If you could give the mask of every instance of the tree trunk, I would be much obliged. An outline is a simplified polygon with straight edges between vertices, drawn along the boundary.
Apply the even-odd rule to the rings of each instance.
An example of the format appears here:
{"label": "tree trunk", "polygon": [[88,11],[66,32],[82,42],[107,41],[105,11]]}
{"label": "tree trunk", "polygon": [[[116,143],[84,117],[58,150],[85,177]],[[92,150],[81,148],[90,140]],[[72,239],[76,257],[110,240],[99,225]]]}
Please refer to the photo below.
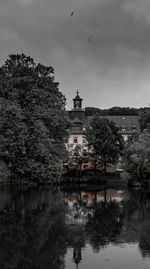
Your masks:
{"label": "tree trunk", "polygon": [[82,165],[81,163],[79,167],[80,171],[79,169],[80,173],[80,177],[81,177],[82,169],[81,171]]}
{"label": "tree trunk", "polygon": [[96,207],[97,204],[97,193],[95,191],[94,203]]}
{"label": "tree trunk", "polygon": [[143,167],[141,167],[140,166],[139,171],[140,180],[143,180],[144,179],[143,172]]}
{"label": "tree trunk", "polygon": [[104,202],[106,205],[107,199],[106,187],[104,190]]}
{"label": "tree trunk", "polygon": [[78,176],[78,164],[77,166],[77,178]]}
{"label": "tree trunk", "polygon": [[105,158],[104,163],[104,171],[106,175],[106,163],[107,165],[106,160]]}

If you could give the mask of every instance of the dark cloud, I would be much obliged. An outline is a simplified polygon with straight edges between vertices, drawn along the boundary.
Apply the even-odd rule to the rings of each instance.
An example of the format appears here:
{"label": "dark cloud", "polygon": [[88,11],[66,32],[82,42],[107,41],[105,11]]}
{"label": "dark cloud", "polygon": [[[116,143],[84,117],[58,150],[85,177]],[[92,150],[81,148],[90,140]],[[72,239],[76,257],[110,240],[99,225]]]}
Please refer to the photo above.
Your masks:
{"label": "dark cloud", "polygon": [[149,76],[150,62],[150,4],[148,0],[75,0],[11,0],[1,0],[0,7],[0,41],[1,45],[0,54],[2,64],[9,54],[23,52],[32,56],[35,60],[54,67],[56,79],[60,82],[60,88],[66,96],[68,100],[68,107],[71,107],[71,100],[74,96],[76,89],[78,89],[85,102],[86,106],[108,107],[116,105],[129,106],[143,106],[148,105],[150,80]]}

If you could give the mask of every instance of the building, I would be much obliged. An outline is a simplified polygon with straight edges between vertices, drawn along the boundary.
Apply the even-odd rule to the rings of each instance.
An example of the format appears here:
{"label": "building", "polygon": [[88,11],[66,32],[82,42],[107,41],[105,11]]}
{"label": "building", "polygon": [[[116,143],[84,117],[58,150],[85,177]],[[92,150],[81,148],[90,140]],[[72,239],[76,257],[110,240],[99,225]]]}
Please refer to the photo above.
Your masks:
{"label": "building", "polygon": [[[93,116],[86,116],[85,110],[82,107],[82,103],[83,99],[79,97],[79,93],[77,90],[77,94],[76,96],[73,100],[73,109],[70,111],[68,111],[68,115],[71,122],[71,126],[69,139],[67,147],[70,152],[74,149],[77,145],[81,147],[83,153],[83,150],[87,150],[87,143],[84,136],[84,132],[88,126],[90,128],[90,124],[93,118]],[[121,116],[113,116],[107,115],[109,116],[99,116],[99,118],[105,118],[109,120],[109,121],[113,121],[118,129],[119,129],[119,133],[123,136],[125,142],[126,141],[127,141],[129,137],[130,136],[138,132],[139,130],[139,116],[134,115],[128,116],[125,115]]]}

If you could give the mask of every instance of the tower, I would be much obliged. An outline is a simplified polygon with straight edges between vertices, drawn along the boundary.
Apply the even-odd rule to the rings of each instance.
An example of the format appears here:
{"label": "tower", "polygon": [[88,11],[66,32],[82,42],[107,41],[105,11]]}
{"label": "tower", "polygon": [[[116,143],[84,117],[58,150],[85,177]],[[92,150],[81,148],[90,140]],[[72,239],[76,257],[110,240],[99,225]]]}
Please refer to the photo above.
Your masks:
{"label": "tower", "polygon": [[82,110],[82,100],[79,95],[79,93],[77,90],[77,95],[76,96],[73,100],[73,109],[76,110]]}
{"label": "tower", "polygon": [[69,111],[68,112],[69,117],[71,120],[75,120],[73,119],[77,118],[82,122],[84,122],[85,116],[85,111],[82,107],[82,103],[83,99],[81,98],[80,98],[78,90],[76,93],[76,96],[73,100],[73,109]]}

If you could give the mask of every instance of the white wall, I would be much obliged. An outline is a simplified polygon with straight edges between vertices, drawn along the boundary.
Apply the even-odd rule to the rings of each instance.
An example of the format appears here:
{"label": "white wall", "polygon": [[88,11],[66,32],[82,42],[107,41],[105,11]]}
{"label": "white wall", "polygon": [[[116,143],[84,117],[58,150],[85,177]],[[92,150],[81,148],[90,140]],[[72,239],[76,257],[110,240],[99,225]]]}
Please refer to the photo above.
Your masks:
{"label": "white wall", "polygon": [[[69,142],[69,144],[82,145],[83,143],[83,135],[81,134],[72,134],[69,138],[68,144]],[[74,142],[74,137],[77,137],[77,141],[79,142],[75,143]]]}
{"label": "white wall", "polygon": [[[88,150],[88,147],[86,142],[85,144],[85,140],[83,135],[81,134],[72,134],[69,138],[68,143],[66,145],[67,150],[71,153],[72,151],[73,153],[73,151],[77,145],[80,145],[81,147],[81,152],[83,152],[83,150]],[[78,137],[77,138],[78,143],[74,143],[74,137]]]}

